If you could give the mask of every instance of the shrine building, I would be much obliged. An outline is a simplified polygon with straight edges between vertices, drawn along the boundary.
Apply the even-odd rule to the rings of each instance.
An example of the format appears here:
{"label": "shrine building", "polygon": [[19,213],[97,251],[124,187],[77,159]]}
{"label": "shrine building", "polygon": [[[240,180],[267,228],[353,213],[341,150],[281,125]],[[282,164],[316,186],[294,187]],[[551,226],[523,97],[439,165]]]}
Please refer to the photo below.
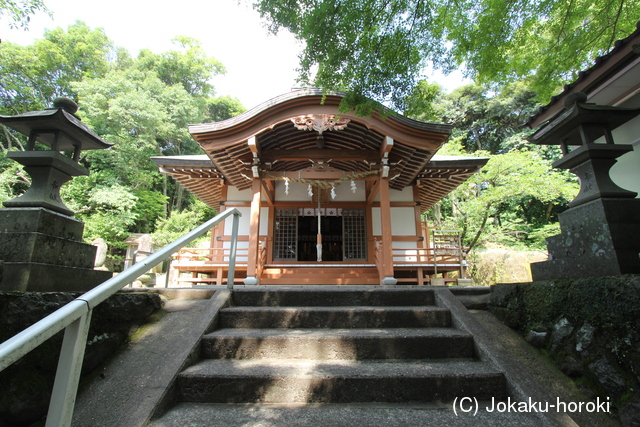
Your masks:
{"label": "shrine building", "polygon": [[[217,212],[236,207],[241,213],[236,271],[236,280],[245,284],[350,284],[443,283],[435,277],[456,270],[458,278],[465,278],[465,254],[458,231],[434,230],[421,220],[422,214],[487,163],[488,158],[439,156],[435,153],[451,134],[451,126],[419,122],[399,115],[362,117],[337,111],[343,95],[338,93],[324,94],[318,89],[305,89],[284,94],[240,115],[220,122],[190,125],[189,130],[206,155],[153,157],[160,171],[171,176]],[[172,266],[182,273],[181,282],[222,284],[225,279],[231,230],[230,222],[213,229],[210,249],[182,249]]]}

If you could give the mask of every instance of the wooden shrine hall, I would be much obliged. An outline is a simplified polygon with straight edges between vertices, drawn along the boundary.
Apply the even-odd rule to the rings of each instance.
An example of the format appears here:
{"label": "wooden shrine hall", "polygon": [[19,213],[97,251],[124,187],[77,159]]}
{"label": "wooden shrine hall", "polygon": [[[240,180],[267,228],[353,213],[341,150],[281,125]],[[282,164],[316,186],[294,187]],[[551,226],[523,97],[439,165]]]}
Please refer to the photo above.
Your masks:
{"label": "wooden shrine hall", "polygon": [[[399,282],[425,284],[438,274],[459,270],[462,278],[465,274],[465,254],[456,231],[436,231],[421,220],[420,215],[486,164],[488,158],[437,156],[436,152],[450,135],[452,126],[419,122],[399,115],[362,117],[337,111],[343,95],[337,93],[323,94],[321,90],[305,89],[282,95],[240,115],[224,121],[189,126],[189,131],[207,154],[198,156],[153,157],[161,171],[171,176],[217,212],[233,207],[241,211],[236,271],[236,280],[245,284],[395,284]],[[171,267],[190,276],[180,281],[221,284],[225,281],[231,223],[213,229],[210,249],[182,249]]]}

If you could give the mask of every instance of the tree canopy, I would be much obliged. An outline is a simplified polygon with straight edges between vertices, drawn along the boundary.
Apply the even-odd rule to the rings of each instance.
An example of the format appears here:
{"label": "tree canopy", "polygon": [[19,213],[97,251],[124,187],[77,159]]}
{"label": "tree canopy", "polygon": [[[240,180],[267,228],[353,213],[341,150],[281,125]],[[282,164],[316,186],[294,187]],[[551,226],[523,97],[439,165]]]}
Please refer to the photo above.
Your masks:
{"label": "tree canopy", "polygon": [[498,245],[544,248],[546,237],[558,233],[557,215],[567,208],[567,204],[578,192],[577,181],[564,171],[553,170],[550,163],[561,155],[556,147],[533,145],[527,141],[527,133],[520,125],[537,107],[532,91],[521,82],[513,83],[495,91],[485,85],[473,84],[461,87],[447,94],[436,84],[421,81],[408,101],[409,108],[405,113],[416,119],[453,124],[452,137],[437,154],[490,157],[488,164],[432,208],[427,214],[430,223],[442,228],[461,230],[464,244],[471,248]]}
{"label": "tree canopy", "polygon": [[[153,233],[161,223],[157,220],[180,214],[182,210],[200,212],[194,217],[200,220],[212,213],[182,187],[159,172],[150,157],[164,155],[199,154],[203,152],[188,132],[188,124],[224,120],[242,112],[244,108],[237,99],[230,97],[215,97],[215,88],[209,83],[212,76],[225,72],[223,64],[206,54],[197,40],[185,37],[174,38],[175,50],[159,53],[143,50],[134,58],[124,49],[115,47],[103,30],[90,28],[80,21],[65,29],[59,28],[45,32],[44,37],[27,46],[4,42],[0,46],[0,114],[11,115],[50,107],[55,96],[67,96],[77,101],[80,108],[76,114],[101,137],[115,145],[108,149],[83,152],[80,163],[91,171],[91,175],[77,177],[62,188],[61,192],[66,203],[85,224],[85,239],[90,241],[100,236],[109,245],[111,258],[117,258],[129,233]],[[29,177],[18,164],[6,158],[6,152],[13,149],[24,150],[26,137],[0,125],[0,197],[4,200],[18,196],[29,187]],[[193,222],[173,221],[188,228]]]}
{"label": "tree canopy", "polygon": [[30,17],[38,10],[49,13],[49,12],[42,0],[0,0],[0,18],[6,15],[10,29],[11,28],[26,28],[30,21]]}
{"label": "tree canopy", "polygon": [[[282,29],[290,30],[305,46],[300,58],[300,78],[303,83],[329,90],[343,90],[359,94],[402,111],[408,96],[423,77],[427,62],[446,72],[462,67],[470,77],[481,83],[505,83],[523,79],[538,96],[538,100],[544,102],[597,56],[609,51],[615,41],[633,32],[640,12],[640,3],[636,0],[429,0],[254,0],[255,7],[267,21],[268,28],[275,33]],[[348,99],[357,103],[361,98]],[[355,105],[343,105],[348,110]]]}

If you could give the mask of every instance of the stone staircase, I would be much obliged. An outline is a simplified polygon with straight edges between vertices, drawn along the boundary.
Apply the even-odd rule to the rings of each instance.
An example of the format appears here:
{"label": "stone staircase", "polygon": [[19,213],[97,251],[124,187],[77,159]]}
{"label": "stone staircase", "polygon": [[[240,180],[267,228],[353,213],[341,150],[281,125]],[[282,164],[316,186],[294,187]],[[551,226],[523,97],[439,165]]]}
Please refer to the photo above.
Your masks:
{"label": "stone staircase", "polygon": [[180,373],[175,384],[177,400],[182,402],[283,404],[350,403],[374,402],[391,404],[437,402],[451,402],[457,397],[474,397],[480,401],[507,399],[506,380],[503,373],[491,364],[477,359],[473,335],[452,326],[452,317],[449,309],[438,305],[432,289],[377,288],[366,290],[355,290],[346,288],[270,290],[263,288],[234,290],[227,306],[219,311],[217,328],[201,338],[200,359]]}

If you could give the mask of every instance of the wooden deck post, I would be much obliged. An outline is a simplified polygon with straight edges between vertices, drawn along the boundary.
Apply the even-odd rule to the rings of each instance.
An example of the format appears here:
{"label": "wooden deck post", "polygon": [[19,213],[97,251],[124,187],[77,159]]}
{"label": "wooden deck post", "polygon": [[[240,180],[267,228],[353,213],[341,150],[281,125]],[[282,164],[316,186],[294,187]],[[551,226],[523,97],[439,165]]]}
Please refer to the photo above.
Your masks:
{"label": "wooden deck post", "polygon": [[259,249],[260,214],[262,181],[260,178],[254,178],[252,182],[252,195],[250,219],[250,226],[248,246],[247,272],[247,276],[244,282],[247,285],[256,285],[260,282],[258,276],[256,278]]}
{"label": "wooden deck post", "polygon": [[380,198],[380,207],[382,239],[382,257],[384,266],[382,272],[381,284],[386,285],[394,285],[398,282],[394,277],[392,243],[392,226],[389,187],[389,181],[388,177],[381,177],[379,190]]}

